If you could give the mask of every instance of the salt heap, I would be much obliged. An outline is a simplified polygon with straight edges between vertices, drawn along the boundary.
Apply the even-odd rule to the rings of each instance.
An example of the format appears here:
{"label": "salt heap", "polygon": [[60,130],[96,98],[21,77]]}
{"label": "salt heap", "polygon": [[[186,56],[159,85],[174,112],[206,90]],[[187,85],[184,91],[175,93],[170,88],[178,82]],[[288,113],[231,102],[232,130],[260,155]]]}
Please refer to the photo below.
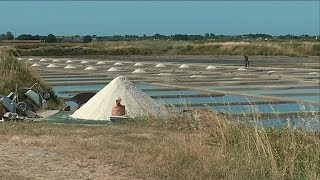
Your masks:
{"label": "salt heap", "polygon": [[189,77],[201,78],[202,77],[206,77],[202,75],[192,75]]}
{"label": "salt heap", "polygon": [[162,106],[146,94],[140,90],[132,83],[126,78],[122,76],[119,76],[111,81],[110,83],[101,90],[86,103],[71,115],[71,117],[80,119],[95,120],[109,120],[111,115],[112,108],[115,103],[116,99],[121,98],[122,100],[122,104],[126,106],[127,116],[130,117],[149,116],[164,117],[168,115],[168,111]]}
{"label": "salt heap", "polygon": [[174,75],[170,73],[160,73],[157,75],[164,75],[162,76],[170,75]]}
{"label": "salt heap", "polygon": [[24,59],[19,57],[18,60],[22,60]]}
{"label": "salt heap", "polygon": [[35,67],[40,67],[42,65],[40,65],[36,63],[35,63],[30,66]]}
{"label": "salt heap", "polygon": [[247,70],[245,68],[238,68],[238,72],[239,71]]}
{"label": "salt heap", "polygon": [[116,62],[116,63],[113,64],[117,66],[122,66],[124,64],[120,62]]}
{"label": "salt heap", "polygon": [[68,65],[63,68],[68,69],[73,69],[77,67],[70,65]]}
{"label": "salt heap", "polygon": [[209,70],[210,69],[216,69],[216,67],[211,65],[206,68],[207,69]]}
{"label": "salt heap", "polygon": [[271,74],[277,72],[275,71],[269,71],[266,73]]}
{"label": "salt heap", "polygon": [[138,67],[144,66],[141,62],[138,62],[133,65],[135,66],[140,66]]}
{"label": "salt heap", "polygon": [[99,64],[97,65],[104,64],[106,63],[102,61],[100,61],[96,63]]}
{"label": "salt heap", "polygon": [[65,62],[67,63],[72,63],[73,61],[72,60],[68,60],[68,61]]}
{"label": "salt heap", "polygon": [[81,61],[81,64],[86,64],[90,62],[87,61]]}
{"label": "salt heap", "polygon": [[96,70],[96,68],[92,66],[89,66],[84,69],[85,70]]}
{"label": "salt heap", "polygon": [[146,73],[143,69],[139,68],[134,71],[131,73]]}
{"label": "salt heap", "polygon": [[112,72],[115,71],[120,71],[115,67],[111,67],[111,68],[106,71]]}
{"label": "salt heap", "polygon": [[319,77],[319,73],[317,72],[311,72],[307,74],[312,75],[318,75]]}
{"label": "salt heap", "polygon": [[55,59],[51,62],[60,62],[60,60],[56,59]]}
{"label": "salt heap", "polygon": [[30,61],[35,60],[33,58],[29,58],[28,61]]}
{"label": "salt heap", "polygon": [[58,66],[54,64],[50,64],[46,67],[53,68],[59,67]]}
{"label": "salt heap", "polygon": [[178,68],[183,68],[181,69],[186,68],[190,68],[189,65],[185,64],[183,64]]}
{"label": "salt heap", "polygon": [[41,59],[40,62],[46,62],[48,60],[45,59]]}
{"label": "salt heap", "polygon": [[155,67],[162,68],[162,67],[166,67],[164,64],[160,63],[155,66]]}

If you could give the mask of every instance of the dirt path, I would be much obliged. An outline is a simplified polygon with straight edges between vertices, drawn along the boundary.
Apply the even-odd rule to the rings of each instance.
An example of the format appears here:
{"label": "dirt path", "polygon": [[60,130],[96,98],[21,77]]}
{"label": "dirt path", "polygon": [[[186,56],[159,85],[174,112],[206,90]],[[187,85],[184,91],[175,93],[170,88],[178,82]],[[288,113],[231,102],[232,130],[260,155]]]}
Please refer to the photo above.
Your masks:
{"label": "dirt path", "polygon": [[133,179],[127,177],[123,174],[116,172],[116,168],[110,165],[104,164],[99,163],[96,159],[90,159],[82,160],[72,159],[62,154],[52,152],[37,148],[29,147],[24,147],[20,145],[11,144],[0,142],[0,179]]}

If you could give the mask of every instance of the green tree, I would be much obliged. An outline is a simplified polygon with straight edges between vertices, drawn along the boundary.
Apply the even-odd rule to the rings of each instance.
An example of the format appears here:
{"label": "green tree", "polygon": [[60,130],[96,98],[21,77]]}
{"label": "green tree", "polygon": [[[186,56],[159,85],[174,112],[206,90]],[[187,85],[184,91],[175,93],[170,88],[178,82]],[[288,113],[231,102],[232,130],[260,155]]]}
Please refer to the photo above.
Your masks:
{"label": "green tree", "polygon": [[89,35],[87,35],[83,37],[83,43],[88,43],[92,41],[92,37]]}
{"label": "green tree", "polygon": [[46,42],[51,43],[53,43],[57,41],[57,39],[53,34],[49,34],[46,39]]}
{"label": "green tree", "polygon": [[7,32],[7,33],[3,35],[2,39],[5,40],[13,40],[14,39],[14,35],[10,32]]}

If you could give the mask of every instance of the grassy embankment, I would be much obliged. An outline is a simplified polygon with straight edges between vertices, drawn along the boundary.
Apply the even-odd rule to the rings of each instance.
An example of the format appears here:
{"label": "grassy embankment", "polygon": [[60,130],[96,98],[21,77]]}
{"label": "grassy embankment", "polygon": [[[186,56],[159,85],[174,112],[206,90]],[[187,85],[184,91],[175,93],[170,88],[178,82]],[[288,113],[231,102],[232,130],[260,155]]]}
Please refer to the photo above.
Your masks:
{"label": "grassy embankment", "polygon": [[217,42],[208,40],[206,41],[171,41],[157,40],[155,41],[146,40],[142,41],[131,41],[109,42],[97,42],[85,44],[81,43],[45,44],[21,45],[16,45],[17,52],[23,56],[67,56],[90,55],[241,55],[245,54],[250,55],[277,56],[320,56],[320,42],[304,42],[299,41],[277,42],[264,41],[244,42]]}
{"label": "grassy embankment", "polygon": [[[15,58],[3,50],[0,49],[0,93],[5,96],[11,92],[17,92],[20,101],[22,101],[24,96],[24,90],[21,88],[27,87],[31,87],[35,83],[39,83],[40,92],[47,91],[52,95],[53,99],[49,103],[49,107],[53,108],[58,107],[61,103],[54,94],[54,93],[50,86],[47,85],[34,70],[28,67],[22,62],[19,61]],[[0,114],[2,115],[4,111],[4,107],[0,104]]]}
{"label": "grassy embankment", "polygon": [[88,162],[92,166],[93,159],[97,167],[106,164],[116,165],[124,172],[129,171],[139,178],[146,179],[320,179],[320,133],[306,132],[288,127],[282,130],[250,126],[228,121],[231,117],[205,112],[195,112],[196,121],[186,117],[173,117],[164,121],[152,119],[143,121],[139,120],[133,120],[121,125],[105,126],[57,125],[43,122],[34,124],[27,124],[7,123],[0,126],[0,133],[3,143],[19,144],[28,147],[35,147],[50,151],[59,153],[83,163]]}

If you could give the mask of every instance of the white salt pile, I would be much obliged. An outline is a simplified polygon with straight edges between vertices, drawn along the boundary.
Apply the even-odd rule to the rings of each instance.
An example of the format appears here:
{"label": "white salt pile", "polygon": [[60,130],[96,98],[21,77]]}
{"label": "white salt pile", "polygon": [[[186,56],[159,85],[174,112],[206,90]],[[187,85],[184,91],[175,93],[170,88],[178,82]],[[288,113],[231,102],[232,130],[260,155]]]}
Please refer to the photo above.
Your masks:
{"label": "white salt pile", "polygon": [[277,72],[275,71],[269,71],[266,73],[271,74]]}
{"label": "white salt pile", "polygon": [[53,68],[60,67],[54,64],[50,64],[46,67]]}
{"label": "white salt pile", "polygon": [[30,66],[34,67],[40,67],[42,65],[35,63]]}
{"label": "white salt pile", "polygon": [[166,67],[163,63],[160,63],[155,66],[155,67],[159,68]]}
{"label": "white salt pile", "polygon": [[66,63],[73,63],[73,61],[71,60],[67,60]]}
{"label": "white salt pile", "polygon": [[211,65],[207,67],[206,68],[206,69],[211,70],[212,69],[216,69],[216,67],[212,65]]}
{"label": "white salt pile", "polygon": [[170,73],[160,73],[157,75],[163,75],[164,76],[169,75],[173,75]]}
{"label": "white salt pile", "polygon": [[144,64],[140,62],[138,62],[133,65],[135,66],[137,67],[138,65],[139,67],[144,66]]}
{"label": "white salt pile", "polygon": [[70,65],[68,65],[63,68],[68,69],[73,69],[77,67]]}
{"label": "white salt pile", "polygon": [[84,64],[90,63],[87,61],[82,61],[79,63]]}
{"label": "white salt pile", "polygon": [[146,73],[143,69],[139,68],[135,70],[131,73]]}
{"label": "white salt pile", "polygon": [[108,71],[110,72],[119,71],[116,67],[112,67],[107,70]]}
{"label": "white salt pile", "polygon": [[124,64],[120,62],[116,62],[116,63],[113,64],[117,66],[122,66]]}
{"label": "white salt pile", "polygon": [[40,62],[46,62],[48,60],[45,59],[41,59]]}
{"label": "white salt pile", "polygon": [[96,70],[96,68],[92,66],[89,66],[84,69],[85,70]]}
{"label": "white salt pile", "polygon": [[245,68],[238,68],[238,72],[239,71],[247,70]]}
{"label": "white salt pile", "polygon": [[189,77],[194,77],[199,78],[204,77],[206,76],[200,75],[192,75]]}
{"label": "white salt pile", "polygon": [[35,60],[32,58],[27,59],[30,61]]}
{"label": "white salt pile", "polygon": [[121,98],[122,100],[122,104],[125,105],[128,117],[150,116],[163,117],[168,116],[168,112],[165,108],[139,89],[125,77],[119,76],[111,81],[110,83],[101,90],[86,103],[80,108],[71,115],[71,117],[80,119],[95,120],[109,120],[111,115],[113,105],[115,104],[116,99]]}
{"label": "white salt pile", "polygon": [[183,68],[181,69],[186,68],[190,68],[189,65],[185,64],[183,64],[178,68]]}
{"label": "white salt pile", "polygon": [[51,62],[60,62],[60,60],[56,59],[55,59]]}
{"label": "white salt pile", "polygon": [[106,63],[102,61],[98,61],[100,62],[97,62],[97,65],[105,64]]}
{"label": "white salt pile", "polygon": [[319,73],[317,72],[311,72],[307,74],[311,75],[319,75]]}
{"label": "white salt pile", "polygon": [[18,58],[18,60],[23,60],[23,58]]}

